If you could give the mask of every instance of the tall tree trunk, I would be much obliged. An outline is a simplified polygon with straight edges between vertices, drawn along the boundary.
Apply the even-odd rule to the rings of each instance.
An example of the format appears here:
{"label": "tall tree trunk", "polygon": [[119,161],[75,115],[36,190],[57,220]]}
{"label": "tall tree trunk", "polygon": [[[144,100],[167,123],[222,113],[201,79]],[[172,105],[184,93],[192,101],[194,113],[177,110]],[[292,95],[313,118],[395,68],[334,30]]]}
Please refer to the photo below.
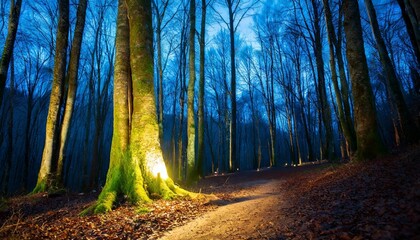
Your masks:
{"label": "tall tree trunk", "polygon": [[202,168],[204,160],[204,124],[205,120],[204,115],[204,111],[205,77],[205,47],[206,23],[207,1],[205,0],[201,0],[202,8],[201,25],[199,45],[200,49],[200,57],[199,62],[200,60],[199,71],[199,88],[198,111],[198,146],[197,161],[196,168],[199,176],[202,177]]}
{"label": "tall tree trunk", "polygon": [[54,175],[56,174],[57,162],[55,157],[58,150],[58,142],[60,111],[60,106],[62,101],[65,76],[68,41],[69,19],[69,0],[59,0],[59,18],[56,41],[56,45],[54,65],[52,88],[51,92],[50,101],[46,126],[46,135],[40,170],[39,170],[37,183],[33,192],[41,192],[57,186],[57,180]]}
{"label": "tall tree trunk", "polygon": [[347,121],[343,107],[343,102],[340,88],[339,88],[335,57],[336,56],[335,52],[340,50],[334,49],[334,44],[337,40],[336,41],[334,26],[332,20],[332,16],[328,1],[329,0],[323,0],[326,24],[327,28],[328,36],[329,49],[330,59],[330,65],[333,85],[337,103],[338,118],[347,142],[350,147],[352,153],[354,152],[356,147],[355,137],[352,130],[352,126]]}
{"label": "tall tree trunk", "polygon": [[341,89],[341,93],[344,113],[346,121],[350,131],[351,143],[347,142],[350,151],[355,152],[357,149],[357,143],[356,134],[351,112],[350,99],[348,83],[345,69],[342,51],[342,10],[342,2],[339,10],[338,23],[337,38],[335,42],[333,35],[333,40],[335,48],[335,53],[337,58],[337,62],[339,70],[339,74]]}
{"label": "tall tree trunk", "polygon": [[157,49],[157,67],[158,75],[157,73],[158,83],[158,106],[157,104],[158,110],[158,115],[159,133],[159,137],[162,144],[163,142],[163,110],[164,106],[163,101],[164,101],[163,96],[163,76],[162,55],[162,42],[161,38],[162,32],[161,22],[162,20],[160,17],[159,13],[156,15],[157,19],[156,35],[157,41],[156,39]]}
{"label": "tall tree trunk", "polygon": [[8,27],[8,31],[4,46],[0,63],[0,107],[2,104],[3,96],[5,88],[6,82],[9,66],[13,53],[16,36],[18,28],[21,8],[22,0],[11,0],[10,5],[10,11]]}
{"label": "tall tree trunk", "polygon": [[3,176],[2,183],[0,186],[2,188],[0,192],[1,195],[5,196],[10,193],[9,187],[11,180],[11,175],[13,159],[14,147],[13,141],[14,111],[14,96],[15,86],[14,88],[15,82],[14,59],[12,54],[10,65],[11,69],[10,78],[10,83],[9,100],[8,98],[9,104],[9,116],[7,126],[8,127],[7,132],[7,148],[5,158],[5,164],[3,170],[4,171]]}
{"label": "tall tree trunk", "polygon": [[180,58],[179,70],[180,78],[180,95],[179,99],[180,109],[179,125],[178,144],[178,179],[181,180],[185,178],[183,172],[184,174],[184,154],[183,137],[184,115],[185,101],[186,79],[186,51],[187,47],[186,34],[187,30],[186,28],[186,24],[183,24],[181,32]]}
{"label": "tall tree trunk", "polygon": [[74,32],[74,36],[71,49],[70,56],[69,65],[67,73],[67,78],[68,84],[66,104],[61,128],[61,135],[59,147],[59,151],[57,173],[57,178],[60,182],[62,180],[63,168],[63,164],[65,159],[65,155],[66,144],[69,136],[69,132],[70,124],[73,112],[77,88],[78,72],[80,55],[84,29],[85,24],[85,20],[87,5],[87,0],[80,0],[77,11],[77,17],[76,26]]}
{"label": "tall tree trunk", "polygon": [[190,8],[189,12],[190,20],[189,43],[189,73],[188,92],[187,115],[187,182],[194,182],[198,179],[198,175],[195,163],[195,117],[194,108],[195,86],[196,75],[195,70],[195,41],[196,9],[196,5],[195,0],[190,0]]}
{"label": "tall tree trunk", "polygon": [[[97,213],[110,211],[117,197],[127,196],[128,200],[134,204],[150,201],[149,194],[156,194],[168,199],[177,194],[185,195],[189,193],[175,186],[172,180],[168,177],[160,145],[154,90],[153,71],[153,37],[151,4],[150,0],[120,0],[117,24],[117,51],[114,76],[115,81],[114,104],[114,130],[111,151],[110,165],[105,186],[95,205],[85,210],[85,214],[93,211]],[[132,98],[132,106],[130,103]]]}
{"label": "tall tree trunk", "polygon": [[29,180],[28,182],[29,174],[29,165],[31,162],[32,154],[31,137],[32,135],[30,129],[31,129],[32,121],[32,117],[33,97],[33,93],[34,92],[30,91],[28,92],[27,103],[26,121],[25,126],[25,146],[24,148],[25,154],[23,170],[23,179],[22,179],[24,190],[28,190],[29,188]]}
{"label": "tall tree trunk", "polygon": [[314,51],[316,63],[318,83],[318,87],[319,95],[321,110],[322,121],[324,125],[326,133],[326,140],[324,150],[327,159],[333,160],[334,156],[334,146],[332,129],[331,116],[331,112],[326,93],[325,77],[324,66],[324,62],[322,54],[322,42],[321,36],[320,21],[318,5],[316,0],[311,0],[312,5],[314,13],[314,24],[315,28],[314,35]]}
{"label": "tall tree trunk", "polygon": [[404,0],[405,8],[405,10],[411,23],[414,34],[415,39],[418,50],[420,53],[420,3],[416,0]]}
{"label": "tall tree trunk", "polygon": [[233,10],[234,12],[233,0],[227,0],[228,5],[229,19],[229,24],[230,46],[231,70],[231,84],[230,88],[231,94],[230,93],[231,107],[231,114],[230,131],[229,162],[229,171],[234,171],[237,163],[236,154],[236,123],[237,115],[236,108],[237,110],[236,103],[236,78],[235,43],[235,34],[234,19],[234,15]]}
{"label": "tall tree trunk", "polygon": [[371,0],[365,0],[365,4],[370,21],[373,34],[376,41],[381,63],[384,71],[386,80],[392,97],[396,105],[399,119],[402,131],[402,133],[400,136],[403,143],[405,142],[410,144],[415,143],[419,140],[420,135],[417,127],[411,117],[401,89],[399,81],[396,74],[395,70],[388,53],[385,43],[383,39],[380,31],[375,9]]}
{"label": "tall tree trunk", "polygon": [[409,36],[414,52],[417,61],[416,66],[420,65],[420,46],[418,46],[416,39],[415,33],[409,16],[406,10],[407,6],[405,4],[405,0],[397,0],[398,4],[399,4],[402,16],[406,26],[407,32]]}
{"label": "tall tree trunk", "polygon": [[375,101],[370,82],[367,63],[364,46],[358,0],[343,0],[344,24],[344,28],[347,42],[346,49],[352,87],[354,106],[354,111],[356,126],[357,145],[356,160],[372,159],[382,154],[385,150],[383,143],[378,131],[378,126],[376,114]]}

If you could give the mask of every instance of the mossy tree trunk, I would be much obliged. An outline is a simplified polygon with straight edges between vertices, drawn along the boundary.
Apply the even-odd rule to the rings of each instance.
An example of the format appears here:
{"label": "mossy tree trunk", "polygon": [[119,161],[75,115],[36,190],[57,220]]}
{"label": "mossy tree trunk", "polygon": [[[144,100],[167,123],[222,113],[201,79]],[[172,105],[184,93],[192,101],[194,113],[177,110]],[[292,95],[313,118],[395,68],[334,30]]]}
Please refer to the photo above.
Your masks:
{"label": "mossy tree trunk", "polygon": [[383,143],[378,131],[375,102],[369,77],[368,68],[364,46],[359,8],[357,0],[344,0],[343,4],[344,20],[344,28],[347,42],[346,49],[352,87],[356,128],[357,145],[356,160],[361,160],[372,159],[382,154],[385,150]]}
{"label": "mossy tree trunk", "polygon": [[11,0],[10,11],[8,26],[8,31],[4,46],[0,63],[0,105],[1,107],[7,77],[9,66],[13,53],[16,36],[18,28],[21,8],[22,0]]}
{"label": "mossy tree trunk", "polygon": [[57,186],[59,180],[54,176],[57,170],[57,164],[56,157],[58,153],[59,141],[58,137],[59,129],[59,114],[60,108],[63,98],[63,93],[66,68],[67,49],[68,45],[69,15],[69,0],[58,0],[59,12],[59,17],[56,41],[56,46],[54,64],[53,79],[46,128],[46,134],[44,147],[42,157],[41,166],[38,174],[38,178],[36,186],[33,192],[40,192],[48,190]]}
{"label": "mossy tree trunk", "polygon": [[195,120],[194,107],[195,85],[196,78],[195,67],[195,50],[196,12],[196,5],[195,0],[190,0],[190,6],[189,13],[190,17],[189,46],[189,74],[188,91],[187,114],[187,182],[193,182],[198,180],[198,174],[195,163]]}
{"label": "mossy tree trunk", "polygon": [[417,127],[412,119],[403,95],[398,78],[393,65],[389,56],[385,43],[383,39],[380,31],[375,9],[371,0],[365,0],[365,4],[370,21],[372,30],[377,46],[378,51],[388,87],[389,87],[392,98],[396,106],[400,123],[401,131],[400,137],[403,144],[405,143],[412,144],[418,141],[420,136]]}
{"label": "mossy tree trunk", "polygon": [[114,129],[111,149],[110,164],[105,185],[95,205],[87,209],[85,213],[92,211],[96,213],[106,212],[112,209],[113,204],[118,197],[126,196],[131,203],[136,204],[150,201],[150,195],[157,195],[166,199],[171,198],[178,194],[184,195],[189,193],[176,187],[168,176],[163,158],[159,140],[159,130],[156,113],[153,78],[153,37],[151,5],[151,0],[120,0],[118,6],[117,34],[116,43],[116,57],[114,77]]}

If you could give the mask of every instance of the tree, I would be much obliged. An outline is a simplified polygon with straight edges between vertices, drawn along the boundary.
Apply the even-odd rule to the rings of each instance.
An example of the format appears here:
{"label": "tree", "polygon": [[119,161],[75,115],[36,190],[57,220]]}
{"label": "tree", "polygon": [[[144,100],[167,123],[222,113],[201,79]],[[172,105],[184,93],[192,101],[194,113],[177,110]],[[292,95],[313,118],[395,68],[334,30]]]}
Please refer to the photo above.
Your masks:
{"label": "tree", "polygon": [[374,97],[369,77],[368,67],[365,53],[359,8],[357,0],[343,0],[344,24],[344,29],[347,42],[346,51],[351,79],[354,105],[354,112],[356,129],[357,145],[356,160],[372,159],[384,153],[385,149],[381,137],[379,136]]}
{"label": "tree", "polygon": [[22,0],[11,0],[10,5],[10,12],[8,26],[8,31],[0,63],[0,106],[2,105],[2,101],[8,72],[10,62],[13,55],[14,46],[17,32],[18,28],[21,8]]}
{"label": "tree", "polygon": [[168,17],[170,18],[164,21],[168,11],[170,0],[163,0],[159,1],[157,0],[153,0],[152,2],[156,20],[156,37],[157,59],[157,76],[156,74],[158,85],[157,91],[158,99],[157,109],[158,113],[158,119],[160,135],[161,143],[163,138],[164,104],[163,81],[163,75],[164,67],[162,53],[162,40],[163,32],[170,22],[175,16],[177,11]]}
{"label": "tree", "polygon": [[57,178],[60,179],[62,178],[63,170],[63,166],[65,157],[64,155],[67,142],[69,135],[70,122],[72,117],[76,95],[78,75],[80,54],[82,42],[85,23],[86,12],[87,6],[87,0],[80,0],[78,5],[76,26],[74,32],[74,36],[71,49],[70,56],[69,64],[66,77],[67,87],[66,91],[67,91],[65,103],[63,119],[61,124],[61,128],[58,160],[57,171]]}
{"label": "tree", "polygon": [[194,106],[195,84],[196,77],[195,68],[195,49],[196,15],[196,5],[195,0],[190,0],[190,5],[189,14],[190,20],[189,43],[189,73],[188,92],[187,115],[187,181],[191,182],[198,180],[198,175],[197,170],[195,167],[195,121]]}
{"label": "tree", "polygon": [[[323,0],[324,11],[328,35],[329,50],[330,56],[330,65],[333,85],[337,103],[338,117],[340,125],[349,147],[350,153],[356,152],[356,137],[354,132],[354,128],[351,120],[350,111],[346,109],[349,108],[347,90],[347,83],[345,79],[344,69],[342,69],[342,59],[340,64],[340,68],[341,90],[338,83],[338,79],[336,67],[336,62],[335,58],[341,58],[341,49],[338,49],[337,45],[337,40],[332,19],[332,14],[330,9],[328,0]],[[339,20],[341,22],[341,15]]]}
{"label": "tree", "polygon": [[230,89],[231,111],[230,131],[229,162],[229,171],[233,171],[238,163],[236,157],[236,128],[237,122],[236,118],[237,114],[236,105],[236,79],[235,38],[235,34],[241,21],[246,17],[248,13],[260,0],[224,0],[225,5],[228,9],[228,17],[226,20],[220,13],[216,11],[220,18],[225,24],[229,30],[230,44],[231,76]]}
{"label": "tree", "polygon": [[372,30],[377,46],[378,51],[388,87],[396,106],[400,122],[401,132],[400,136],[402,142],[410,143],[414,143],[418,141],[420,136],[417,128],[414,122],[411,118],[410,114],[401,89],[399,81],[387,49],[383,38],[380,31],[375,9],[371,0],[365,0],[365,4],[369,18]]}
{"label": "tree", "polygon": [[190,193],[175,186],[172,180],[168,177],[159,142],[159,129],[157,121],[153,79],[153,38],[151,0],[120,0],[118,6],[115,71],[114,76],[114,129],[111,149],[110,164],[105,185],[95,205],[85,210],[84,213],[92,212],[97,213],[110,211],[117,197],[126,196],[129,201],[134,204],[150,201],[150,194],[156,194],[166,199],[171,198],[177,194],[186,195]]}
{"label": "tree", "polygon": [[202,12],[201,19],[201,27],[199,41],[199,50],[200,54],[199,61],[199,85],[198,108],[198,131],[197,135],[198,139],[197,160],[196,169],[199,176],[202,176],[202,165],[204,161],[204,124],[205,120],[204,116],[205,80],[205,47],[206,25],[206,16],[208,4],[212,1],[202,0],[201,3],[201,8]]}
{"label": "tree", "polygon": [[416,40],[415,31],[411,22],[410,17],[408,14],[408,12],[412,10],[409,9],[411,6],[406,6],[406,2],[408,1],[402,0],[397,0],[398,4],[399,4],[402,16],[405,23],[408,35],[409,35],[410,41],[412,45],[417,62],[417,64],[420,64],[420,46],[418,46],[418,44]]}
{"label": "tree", "polygon": [[42,192],[57,187],[59,184],[59,180],[54,176],[57,172],[57,165],[56,158],[59,145],[58,135],[59,129],[58,123],[59,123],[60,106],[63,99],[63,92],[65,77],[68,40],[69,18],[69,0],[59,0],[58,4],[59,8],[59,17],[56,40],[56,46],[54,64],[53,80],[46,126],[46,135],[40,170],[39,170],[37,183],[33,192]]}
{"label": "tree", "polygon": [[318,0],[311,0],[314,16],[313,22],[314,28],[314,45],[313,45],[316,62],[317,71],[318,85],[319,98],[321,107],[321,114],[326,133],[326,144],[323,151],[326,155],[327,159],[332,160],[333,156],[334,148],[333,136],[331,118],[331,112],[327,97],[326,90],[325,77],[324,62],[322,54],[322,46],[321,31],[320,22],[321,22],[319,10],[319,4]]}

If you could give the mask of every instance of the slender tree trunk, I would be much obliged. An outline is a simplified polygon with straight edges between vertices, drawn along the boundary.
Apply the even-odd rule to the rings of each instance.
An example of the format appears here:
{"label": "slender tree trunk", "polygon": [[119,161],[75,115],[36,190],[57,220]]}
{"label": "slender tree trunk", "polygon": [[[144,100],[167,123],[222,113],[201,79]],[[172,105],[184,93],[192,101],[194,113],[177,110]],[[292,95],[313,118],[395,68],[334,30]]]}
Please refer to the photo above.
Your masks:
{"label": "slender tree trunk", "polygon": [[322,54],[322,48],[320,22],[319,14],[318,9],[318,5],[315,0],[311,0],[313,8],[314,14],[314,23],[315,29],[314,34],[315,38],[314,47],[314,52],[316,60],[317,75],[318,81],[319,96],[321,107],[321,111],[322,121],[324,125],[326,133],[326,139],[324,151],[328,160],[333,160],[334,156],[334,146],[332,129],[331,116],[331,112],[326,93],[325,75],[324,68],[324,62]]}
{"label": "slender tree trunk", "polygon": [[201,26],[200,35],[200,39],[199,43],[200,47],[200,55],[199,78],[199,88],[198,111],[198,147],[197,162],[196,166],[199,176],[202,177],[202,170],[204,159],[204,124],[205,120],[204,115],[204,111],[205,77],[205,47],[206,23],[207,1],[205,0],[201,0],[202,7]]}
{"label": "slender tree trunk", "polygon": [[347,42],[346,49],[347,57],[349,65],[350,76],[352,83],[352,88],[354,103],[354,112],[356,124],[357,147],[356,160],[372,159],[382,154],[385,150],[382,140],[379,134],[376,114],[375,101],[370,82],[367,63],[364,46],[359,8],[357,0],[344,0],[343,4],[344,20],[344,28]]}
{"label": "slender tree trunk", "polygon": [[10,11],[8,27],[8,31],[4,46],[0,63],[0,107],[2,104],[3,96],[5,88],[8,71],[10,62],[13,55],[14,46],[17,32],[18,28],[21,8],[22,0],[11,0],[10,5]]}
{"label": "slender tree trunk", "polygon": [[347,125],[350,131],[350,137],[352,142],[348,142],[350,152],[355,152],[357,149],[357,142],[356,135],[351,112],[350,99],[349,90],[345,68],[343,59],[342,50],[342,3],[340,6],[338,24],[337,38],[335,42],[334,34],[332,39],[334,43],[335,49],[335,53],[337,58],[337,62],[339,70],[339,74],[341,89],[341,93],[344,113]]}
{"label": "slender tree trunk", "polygon": [[293,129],[295,137],[296,145],[296,149],[298,160],[298,165],[301,165],[302,163],[301,149],[300,145],[298,129],[297,119],[296,114],[294,108],[292,108],[292,113],[294,125],[294,129]]}
{"label": "slender tree trunk", "polygon": [[237,114],[236,109],[237,111],[236,102],[236,78],[235,43],[235,36],[234,19],[233,8],[234,8],[232,0],[227,0],[228,5],[229,17],[229,24],[230,46],[231,70],[231,94],[230,98],[231,102],[231,114],[230,131],[229,162],[229,171],[233,172],[236,167],[237,162],[236,155],[236,124]]}
{"label": "slender tree trunk", "polygon": [[180,89],[180,103],[179,101],[180,107],[179,127],[178,142],[178,179],[181,180],[185,178],[183,173],[184,167],[184,155],[183,136],[184,114],[185,101],[186,69],[186,29],[185,24],[182,28],[182,35],[180,51],[180,63],[179,67],[180,81],[181,84]]}
{"label": "slender tree trunk", "polygon": [[14,111],[14,94],[15,86],[14,88],[15,83],[14,68],[14,59],[12,54],[10,65],[11,70],[10,77],[10,83],[9,100],[8,98],[9,104],[9,116],[7,126],[8,126],[7,133],[7,148],[6,152],[4,169],[2,185],[3,189],[2,188],[0,192],[4,196],[11,193],[9,187],[11,180],[11,175],[13,159],[14,147],[13,141]]}
{"label": "slender tree trunk", "polygon": [[405,4],[405,0],[397,0],[398,4],[399,4],[402,16],[405,23],[408,35],[409,35],[410,41],[412,45],[416,59],[417,61],[416,66],[420,65],[420,46],[418,46],[416,39],[415,33],[409,16],[406,10],[407,6]]}
{"label": "slender tree trunk", "polygon": [[[176,140],[175,142],[176,136],[176,107],[177,99],[176,94],[174,94],[173,102],[172,107],[172,122],[171,139],[170,143],[172,155],[172,161],[171,165],[172,167],[171,171],[172,173],[172,177],[176,180],[178,179],[177,170],[177,166],[176,147]],[[178,74],[176,79],[175,86],[175,93],[178,91],[178,86],[180,79]]]}
{"label": "slender tree trunk", "polygon": [[80,0],[78,5],[76,26],[74,32],[74,36],[71,49],[68,71],[67,72],[67,78],[68,84],[66,104],[62,123],[61,132],[61,136],[60,140],[58,161],[57,174],[57,178],[60,182],[62,180],[63,168],[63,164],[65,159],[65,155],[66,144],[69,136],[69,132],[70,124],[73,112],[77,88],[78,72],[80,55],[84,29],[85,24],[85,20],[87,5],[87,0]]}
{"label": "slender tree trunk", "polygon": [[56,174],[57,163],[55,157],[58,150],[58,142],[60,111],[60,106],[62,101],[65,76],[68,41],[69,19],[69,0],[59,0],[59,18],[56,41],[56,45],[53,78],[49,109],[46,126],[46,135],[40,170],[39,171],[37,183],[33,192],[42,192],[56,186],[57,183],[54,175]]}
{"label": "slender tree trunk", "polygon": [[25,156],[23,169],[23,185],[26,191],[27,190],[29,189],[29,184],[28,180],[29,174],[29,165],[31,161],[32,156],[31,151],[32,147],[31,146],[31,138],[32,134],[30,132],[31,127],[32,123],[32,118],[33,94],[32,91],[28,92],[27,105],[26,121],[25,126],[25,152],[24,156]]}
{"label": "slender tree trunk", "polygon": [[420,3],[416,0],[404,0],[405,8],[406,12],[411,23],[414,34],[415,39],[418,50],[420,53]]}
{"label": "slender tree trunk", "polygon": [[196,78],[195,67],[195,48],[196,14],[196,5],[195,0],[190,0],[190,8],[189,12],[190,18],[189,44],[189,74],[188,91],[187,114],[187,181],[191,183],[198,180],[198,175],[195,163],[195,137],[196,133],[195,126],[194,98],[195,96],[195,82]]}
{"label": "slender tree trunk", "polygon": [[413,120],[412,120],[406,103],[393,65],[390,58],[384,41],[381,35],[375,9],[371,0],[365,0],[365,4],[370,21],[372,29],[373,34],[376,41],[381,63],[382,64],[386,79],[392,98],[396,105],[399,119],[402,131],[401,137],[401,141],[404,143],[405,142],[410,144],[418,142],[420,135],[418,130]]}
{"label": "slender tree trunk", "polygon": [[159,133],[159,137],[162,144],[163,142],[163,110],[164,106],[163,101],[164,101],[163,96],[163,76],[162,55],[162,39],[161,41],[162,29],[161,24],[162,18],[161,20],[159,13],[155,16],[158,18],[157,21],[156,33],[157,55],[158,53],[157,60],[157,68],[158,72],[157,76],[158,80],[158,115]]}
{"label": "slender tree trunk", "polygon": [[343,102],[340,88],[339,88],[337,72],[336,67],[335,55],[334,46],[334,42],[336,42],[335,32],[332,20],[332,16],[329,5],[328,0],[323,0],[325,16],[326,23],[327,27],[329,48],[330,60],[330,65],[334,90],[336,98],[337,105],[338,117],[340,124],[342,130],[349,145],[352,152],[354,152],[356,146],[355,137],[352,130],[351,131],[352,126],[348,124],[344,111],[343,106]]}

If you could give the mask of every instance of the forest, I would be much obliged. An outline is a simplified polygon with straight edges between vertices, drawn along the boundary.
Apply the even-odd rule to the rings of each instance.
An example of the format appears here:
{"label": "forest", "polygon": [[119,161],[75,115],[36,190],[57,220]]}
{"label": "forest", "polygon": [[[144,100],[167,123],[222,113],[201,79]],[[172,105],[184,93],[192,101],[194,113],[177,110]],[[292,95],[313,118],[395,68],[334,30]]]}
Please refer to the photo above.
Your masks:
{"label": "forest", "polygon": [[[416,0],[183,0],[176,1],[164,0],[0,0],[0,19],[0,238],[99,238],[260,239],[326,238],[331,239],[409,239],[419,235],[420,217],[420,146],[420,2]],[[253,216],[239,227],[237,223],[248,216]]]}

